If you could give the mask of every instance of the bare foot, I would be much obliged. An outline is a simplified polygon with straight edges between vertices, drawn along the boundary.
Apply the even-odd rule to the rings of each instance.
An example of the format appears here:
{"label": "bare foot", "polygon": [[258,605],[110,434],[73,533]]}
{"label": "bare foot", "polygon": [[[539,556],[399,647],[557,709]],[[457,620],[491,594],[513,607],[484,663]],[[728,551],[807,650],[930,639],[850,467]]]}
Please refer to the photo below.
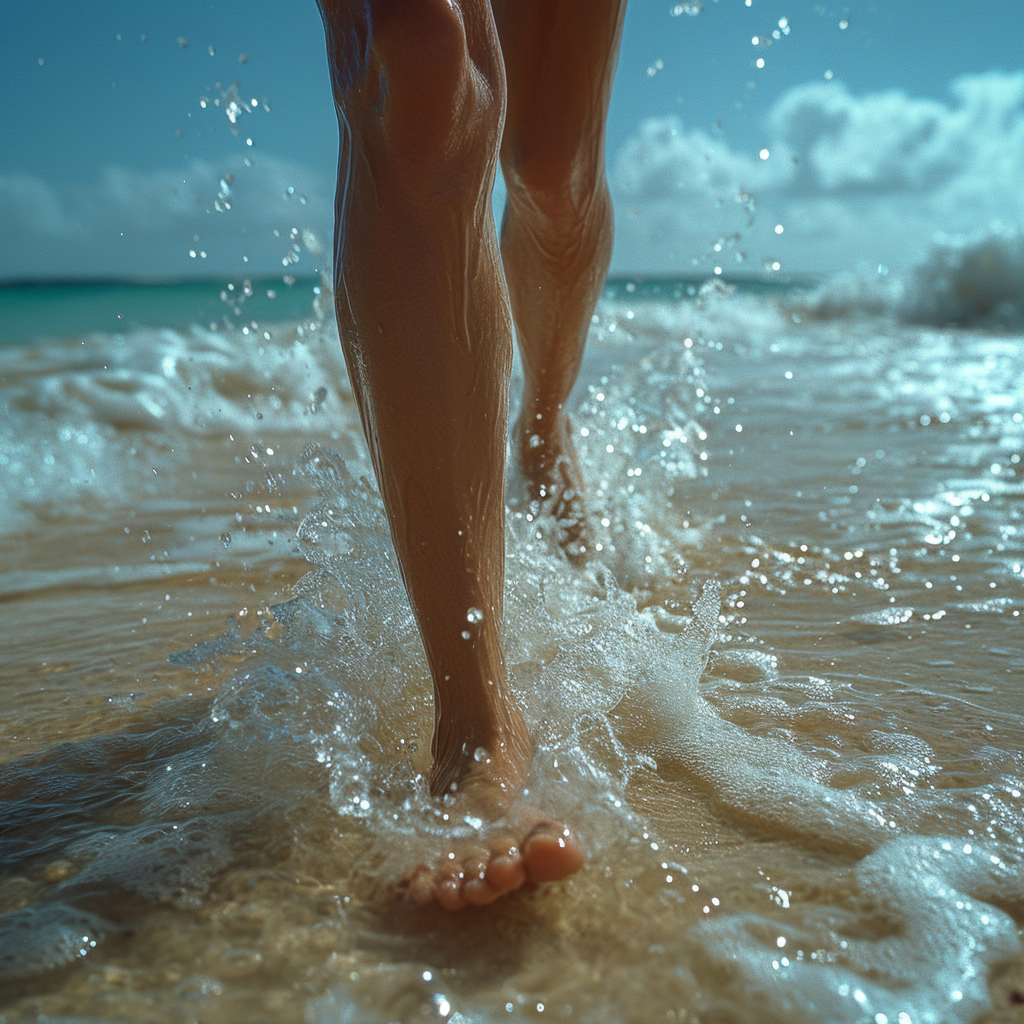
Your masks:
{"label": "bare foot", "polygon": [[436,904],[446,911],[457,911],[469,906],[485,906],[526,884],[558,881],[578,871],[585,859],[584,849],[569,828],[549,818],[519,795],[529,762],[499,764],[485,756],[474,760],[452,791],[450,815],[455,820],[481,821],[475,835],[454,839],[444,846],[434,865],[418,864],[399,881],[399,889],[417,906]]}
{"label": "bare foot", "polygon": [[583,480],[572,439],[571,423],[562,409],[553,415],[527,414],[524,409],[515,428],[515,436],[520,460],[531,501],[538,501],[543,509],[550,511],[559,527],[558,540],[568,559],[577,566],[585,561],[590,544],[590,533],[583,497]]}

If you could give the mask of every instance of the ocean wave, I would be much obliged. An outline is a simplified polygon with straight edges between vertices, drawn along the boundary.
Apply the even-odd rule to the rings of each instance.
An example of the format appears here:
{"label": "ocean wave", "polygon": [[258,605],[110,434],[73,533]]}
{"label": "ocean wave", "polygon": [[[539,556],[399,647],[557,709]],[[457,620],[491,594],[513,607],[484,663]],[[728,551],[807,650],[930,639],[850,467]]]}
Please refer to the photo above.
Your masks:
{"label": "ocean wave", "polygon": [[247,426],[271,413],[281,425],[296,426],[331,395],[335,400],[349,389],[337,340],[324,337],[324,324],[311,316],[308,323],[280,325],[264,330],[147,328],[114,335],[95,333],[47,345],[11,349],[3,353],[3,404],[15,415],[38,414],[129,429],[176,429],[184,433],[227,434]]}
{"label": "ocean wave", "polygon": [[786,300],[786,305],[818,320],[858,316],[890,316],[903,323],[930,326],[953,326],[1019,330],[1024,324],[1024,236],[1020,232],[996,231],[974,239],[939,238],[923,261],[904,275],[842,273],[795,300]]}
{"label": "ocean wave", "polygon": [[247,463],[253,460],[247,449],[262,437],[327,435],[336,441],[354,425],[353,400],[334,325],[311,312],[304,321],[258,327],[140,328],[116,334],[95,332],[40,344],[0,349],[0,406],[5,412],[0,429],[0,513],[7,528],[32,521],[32,507],[75,507],[90,499],[129,503],[146,495],[171,495],[182,467],[207,465],[229,446]]}

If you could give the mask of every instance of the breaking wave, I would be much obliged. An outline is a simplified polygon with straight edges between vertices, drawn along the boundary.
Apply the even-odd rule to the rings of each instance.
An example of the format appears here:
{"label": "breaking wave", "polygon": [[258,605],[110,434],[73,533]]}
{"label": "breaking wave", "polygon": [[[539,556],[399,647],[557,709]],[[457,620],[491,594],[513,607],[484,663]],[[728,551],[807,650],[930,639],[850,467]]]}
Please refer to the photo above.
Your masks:
{"label": "breaking wave", "polygon": [[973,240],[944,238],[937,241],[926,258],[905,275],[896,276],[847,273],[837,275],[791,304],[808,315],[823,320],[861,315],[889,316],[908,324],[1008,329],[1024,327],[1024,236],[1019,232],[997,231]]}

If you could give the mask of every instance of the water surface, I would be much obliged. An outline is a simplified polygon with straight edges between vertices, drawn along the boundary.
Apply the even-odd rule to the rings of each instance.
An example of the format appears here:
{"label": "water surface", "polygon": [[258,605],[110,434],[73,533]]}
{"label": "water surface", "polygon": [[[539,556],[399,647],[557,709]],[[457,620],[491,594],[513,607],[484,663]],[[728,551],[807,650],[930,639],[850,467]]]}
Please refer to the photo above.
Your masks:
{"label": "water surface", "polygon": [[591,857],[578,877],[455,917],[404,907],[388,882],[447,825],[425,789],[431,715],[426,669],[369,471],[333,325],[317,308],[291,319],[141,317],[131,330],[72,331],[0,351],[5,414],[0,431],[4,645],[0,685],[0,1020],[407,1021],[913,1021],[1020,1021],[1024,987],[1024,700],[1024,560],[1022,335],[1011,303],[951,317],[921,274],[918,297],[849,289],[663,292],[620,281],[598,308],[573,415],[600,550],[585,570],[571,569],[509,481],[506,649],[539,745],[531,790],[580,829]]}

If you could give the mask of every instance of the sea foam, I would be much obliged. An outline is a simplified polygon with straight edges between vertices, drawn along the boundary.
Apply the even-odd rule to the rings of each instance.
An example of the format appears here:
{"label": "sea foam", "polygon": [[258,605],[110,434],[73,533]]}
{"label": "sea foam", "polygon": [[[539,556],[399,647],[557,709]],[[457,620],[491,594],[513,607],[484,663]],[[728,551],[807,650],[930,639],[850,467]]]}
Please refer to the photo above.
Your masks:
{"label": "sea foam", "polygon": [[1019,330],[1024,324],[1024,234],[1001,229],[973,239],[939,237],[924,260],[905,274],[871,275],[841,272],[791,305],[822,320],[855,315],[889,315],[904,323],[941,327],[950,326]]}

